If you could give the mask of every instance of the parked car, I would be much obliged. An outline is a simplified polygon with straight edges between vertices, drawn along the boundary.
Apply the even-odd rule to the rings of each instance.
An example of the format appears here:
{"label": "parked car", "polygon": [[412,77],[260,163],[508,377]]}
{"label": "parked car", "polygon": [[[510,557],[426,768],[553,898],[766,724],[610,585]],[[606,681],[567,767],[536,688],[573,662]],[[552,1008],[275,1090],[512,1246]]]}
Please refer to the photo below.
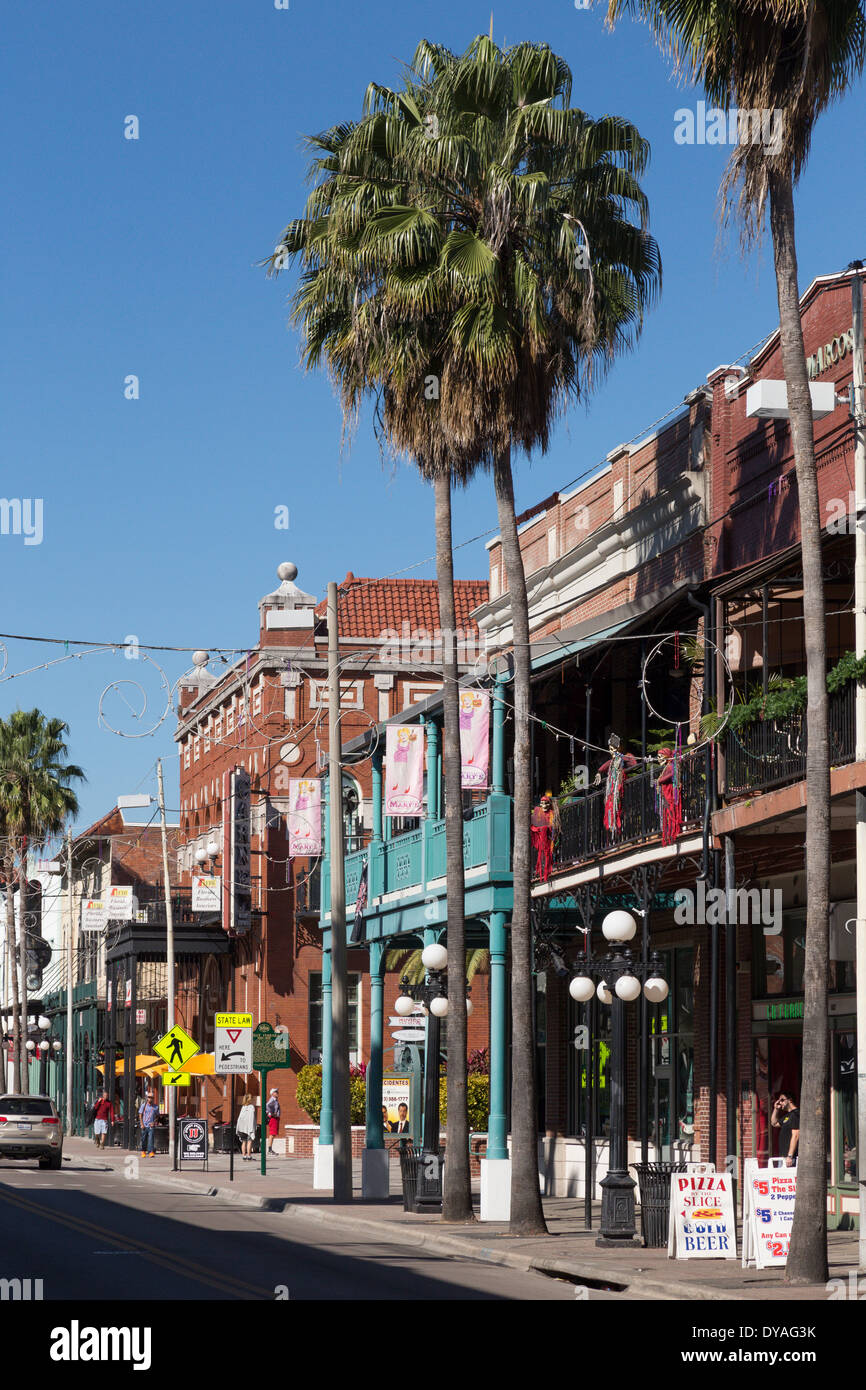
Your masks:
{"label": "parked car", "polygon": [[57,1109],[53,1101],[46,1096],[0,1095],[0,1159],[38,1159],[40,1168],[60,1169],[62,1164],[63,1133]]}

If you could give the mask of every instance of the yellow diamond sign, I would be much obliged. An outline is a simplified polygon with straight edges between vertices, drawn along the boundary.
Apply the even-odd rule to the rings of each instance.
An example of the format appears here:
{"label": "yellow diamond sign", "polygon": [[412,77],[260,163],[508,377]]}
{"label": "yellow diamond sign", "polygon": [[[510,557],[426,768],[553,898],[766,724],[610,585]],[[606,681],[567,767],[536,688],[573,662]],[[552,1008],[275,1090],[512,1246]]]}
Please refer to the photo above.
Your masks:
{"label": "yellow diamond sign", "polygon": [[191,1085],[191,1077],[189,1073],[178,1072],[172,1073],[164,1073],[161,1079],[164,1086],[186,1087]]}
{"label": "yellow diamond sign", "polygon": [[181,1071],[186,1063],[201,1050],[199,1044],[179,1026],[175,1026],[154,1044],[154,1052],[175,1072]]}

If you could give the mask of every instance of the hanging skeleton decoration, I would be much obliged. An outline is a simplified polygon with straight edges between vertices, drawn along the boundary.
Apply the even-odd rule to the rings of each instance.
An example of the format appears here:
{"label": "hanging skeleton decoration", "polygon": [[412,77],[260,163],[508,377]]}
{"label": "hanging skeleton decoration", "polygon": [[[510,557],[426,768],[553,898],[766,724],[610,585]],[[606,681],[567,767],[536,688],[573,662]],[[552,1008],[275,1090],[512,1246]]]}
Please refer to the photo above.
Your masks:
{"label": "hanging skeleton decoration", "polygon": [[622,829],[622,791],[626,773],[637,766],[637,760],[633,755],[620,751],[620,737],[612,732],[608,738],[608,749],[612,757],[599,768],[595,779],[596,785],[600,783],[602,775],[606,774],[603,826],[610,836],[616,836]]}
{"label": "hanging skeleton decoration", "polygon": [[660,748],[657,755],[660,771],[656,784],[656,802],[661,821],[662,835],[662,844],[667,845],[674,843],[681,832],[683,820],[680,780],[679,726],[677,732],[677,744],[675,748]]}
{"label": "hanging skeleton decoration", "polygon": [[531,821],[531,838],[532,846],[536,853],[534,876],[543,881],[547,881],[551,869],[555,844],[559,836],[561,824],[558,805],[551,792],[547,790],[542,797],[538,806],[533,809]]}

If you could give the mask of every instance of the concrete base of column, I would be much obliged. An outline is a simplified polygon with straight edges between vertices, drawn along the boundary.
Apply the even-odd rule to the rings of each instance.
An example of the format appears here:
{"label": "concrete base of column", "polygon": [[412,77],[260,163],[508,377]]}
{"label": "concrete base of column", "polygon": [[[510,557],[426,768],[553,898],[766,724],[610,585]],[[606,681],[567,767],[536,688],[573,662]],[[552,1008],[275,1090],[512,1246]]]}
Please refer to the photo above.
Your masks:
{"label": "concrete base of column", "polygon": [[389,1152],[385,1149],[369,1149],[365,1147],[362,1153],[362,1198],[367,1199],[382,1199],[389,1197],[390,1181]]}
{"label": "concrete base of column", "polygon": [[334,1148],[332,1144],[324,1145],[315,1138],[313,1142],[314,1158],[313,1188],[317,1190],[333,1190],[334,1180]]}
{"label": "concrete base of column", "polygon": [[511,1159],[481,1159],[481,1194],[480,1217],[481,1221],[506,1221],[510,1219]]}

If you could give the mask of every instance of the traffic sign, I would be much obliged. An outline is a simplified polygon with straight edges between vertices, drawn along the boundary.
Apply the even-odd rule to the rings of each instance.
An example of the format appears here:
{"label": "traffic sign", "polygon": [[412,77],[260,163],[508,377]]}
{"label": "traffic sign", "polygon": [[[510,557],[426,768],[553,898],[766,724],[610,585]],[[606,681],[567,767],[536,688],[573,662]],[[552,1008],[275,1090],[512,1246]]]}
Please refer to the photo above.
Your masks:
{"label": "traffic sign", "polygon": [[424,1029],[415,1029],[403,1028],[393,1032],[392,1037],[399,1041],[413,1042],[418,1041],[424,1041],[426,1035]]}
{"label": "traffic sign", "polygon": [[186,1063],[201,1050],[199,1044],[179,1026],[175,1026],[155,1043],[153,1050],[169,1066],[172,1071],[181,1071]]}
{"label": "traffic sign", "polygon": [[247,1073],[253,1071],[252,1048],[252,1016],[248,1014],[239,1014],[217,1013],[215,1017],[215,1070],[217,1074],[228,1074]]}
{"label": "traffic sign", "polygon": [[253,1031],[253,1069],[266,1071],[289,1068],[289,1035],[287,1030],[278,1031],[269,1022],[261,1022]]}
{"label": "traffic sign", "polygon": [[179,1072],[169,1072],[162,1075],[162,1082],[164,1086],[187,1087],[191,1085],[191,1077],[189,1073]]}

